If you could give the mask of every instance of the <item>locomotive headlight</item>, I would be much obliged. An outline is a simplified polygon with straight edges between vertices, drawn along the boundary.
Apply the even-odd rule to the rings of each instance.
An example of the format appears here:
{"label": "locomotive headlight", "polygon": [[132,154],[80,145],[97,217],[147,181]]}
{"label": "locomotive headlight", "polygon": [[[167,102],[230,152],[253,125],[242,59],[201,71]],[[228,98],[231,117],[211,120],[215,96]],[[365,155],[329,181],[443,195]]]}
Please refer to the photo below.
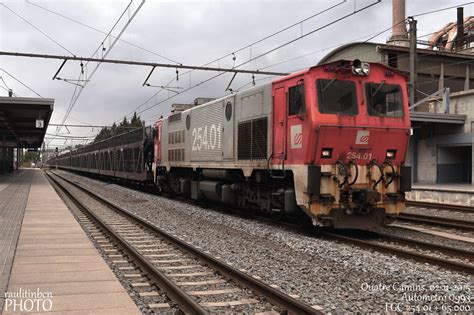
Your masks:
{"label": "locomotive headlight", "polygon": [[370,71],[370,64],[366,63],[362,63],[362,71],[364,75],[369,75]]}
{"label": "locomotive headlight", "polygon": [[370,65],[367,63],[362,63],[359,59],[355,59],[352,63],[352,72],[357,75],[368,75],[370,72]]}
{"label": "locomotive headlight", "polygon": [[321,152],[321,158],[326,159],[328,159],[332,157],[332,148],[323,148]]}
{"label": "locomotive headlight", "polygon": [[396,155],[396,150],[387,150],[386,154],[386,158],[389,159],[395,159]]}

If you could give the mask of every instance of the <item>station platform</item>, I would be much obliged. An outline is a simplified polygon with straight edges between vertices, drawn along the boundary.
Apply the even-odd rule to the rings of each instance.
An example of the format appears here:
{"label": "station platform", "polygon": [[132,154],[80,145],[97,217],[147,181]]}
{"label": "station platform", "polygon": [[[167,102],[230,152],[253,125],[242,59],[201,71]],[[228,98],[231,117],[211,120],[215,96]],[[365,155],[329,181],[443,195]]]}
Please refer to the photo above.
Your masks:
{"label": "station platform", "polygon": [[446,204],[469,206],[474,206],[474,184],[413,184],[411,192],[406,193],[407,200],[414,201],[428,202]]}
{"label": "station platform", "polygon": [[1,239],[0,266],[1,270],[0,287],[0,309],[4,309],[2,314],[30,314],[47,312],[54,314],[141,314],[139,310],[95,248],[67,207],[50,184],[40,169],[23,169],[5,177],[0,177],[0,219]]}

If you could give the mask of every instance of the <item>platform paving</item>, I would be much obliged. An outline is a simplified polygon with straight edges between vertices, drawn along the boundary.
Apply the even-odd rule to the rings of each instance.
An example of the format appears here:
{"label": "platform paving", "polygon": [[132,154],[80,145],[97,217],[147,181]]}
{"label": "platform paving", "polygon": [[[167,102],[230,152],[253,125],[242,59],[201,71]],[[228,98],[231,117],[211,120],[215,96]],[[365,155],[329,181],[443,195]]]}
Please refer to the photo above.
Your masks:
{"label": "platform paving", "polygon": [[418,184],[418,183],[412,185],[412,189],[419,190],[431,190],[436,191],[457,192],[461,192],[474,193],[474,184]]}
{"label": "platform paving", "polygon": [[412,190],[406,194],[407,200],[414,201],[428,202],[446,204],[469,206],[474,207],[474,185],[468,184],[412,184]]}
{"label": "platform paving", "polygon": [[33,176],[33,172],[24,170],[18,170],[14,174],[0,175],[0,310],[3,307],[4,297],[3,293],[7,288],[18,238],[30,188],[30,184]]}
{"label": "platform paving", "polygon": [[[21,292],[25,293],[38,292],[46,296],[43,300],[51,300],[51,310],[47,303],[44,309],[42,305],[27,314],[46,311],[53,314],[140,314],[138,309],[97,251],[73,216],[49,183],[41,171],[30,171],[31,187],[25,209],[23,221],[18,241],[7,289],[10,294]],[[17,314],[9,303],[6,299],[3,308],[3,314]],[[14,298],[17,302],[22,299]]]}

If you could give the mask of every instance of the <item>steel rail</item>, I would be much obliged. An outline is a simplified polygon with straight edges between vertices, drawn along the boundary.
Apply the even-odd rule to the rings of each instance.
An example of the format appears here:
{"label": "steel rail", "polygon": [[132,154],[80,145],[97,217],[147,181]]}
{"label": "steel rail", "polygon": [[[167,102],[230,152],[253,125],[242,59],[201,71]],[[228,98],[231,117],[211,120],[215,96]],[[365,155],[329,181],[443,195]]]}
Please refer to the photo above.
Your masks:
{"label": "steel rail", "polygon": [[[105,231],[122,250],[137,263],[140,268],[146,272],[148,276],[151,276],[152,280],[159,284],[169,297],[175,301],[184,312],[192,314],[210,314],[206,310],[180,288],[163,273],[152,264],[149,259],[140,254],[137,250],[119,235],[115,231],[114,229],[86,207],[50,174],[46,173],[46,174],[56,188],[63,192],[78,208],[88,216],[104,231]],[[58,177],[60,178],[68,182],[70,182],[59,176]]]}
{"label": "steel rail", "polygon": [[425,223],[451,228],[461,229],[465,230],[474,231],[474,222],[472,221],[461,220],[443,217],[439,217],[423,215],[408,213],[402,213],[398,215],[390,216],[398,220],[414,222],[419,223]]}
{"label": "steel rail", "polygon": [[465,272],[474,275],[474,265],[458,262],[437,257],[429,256],[424,254],[418,253],[404,249],[386,245],[360,239],[356,237],[352,237],[329,232],[323,232],[324,236],[347,243],[354,244],[361,247],[375,250],[381,252],[392,254],[402,257],[414,260],[444,267],[449,269],[454,270]]}
{"label": "steel rail", "polygon": [[383,233],[372,231],[363,231],[371,236],[378,237],[383,239],[387,239],[401,244],[409,245],[413,245],[424,248],[424,249],[433,250],[439,251],[445,253],[443,254],[458,256],[461,258],[465,258],[474,261],[474,253],[470,251],[445,245],[432,243],[428,242],[399,236]]}
{"label": "steel rail", "polygon": [[406,201],[406,205],[409,206],[417,207],[432,208],[444,210],[459,211],[459,212],[474,213],[474,207],[470,206],[456,205],[449,204],[435,203],[419,201]]}
{"label": "steel rail", "polygon": [[122,214],[150,230],[178,247],[182,250],[206,262],[207,265],[243,286],[249,288],[254,292],[268,299],[271,303],[284,309],[291,314],[323,314],[323,312],[317,310],[309,305],[290,296],[240,271],[187,243],[157,227],[151,223],[147,221],[116,204],[73,181],[65,178],[57,174],[53,173],[56,176],[85,192],[93,198],[103,203],[109,207]]}

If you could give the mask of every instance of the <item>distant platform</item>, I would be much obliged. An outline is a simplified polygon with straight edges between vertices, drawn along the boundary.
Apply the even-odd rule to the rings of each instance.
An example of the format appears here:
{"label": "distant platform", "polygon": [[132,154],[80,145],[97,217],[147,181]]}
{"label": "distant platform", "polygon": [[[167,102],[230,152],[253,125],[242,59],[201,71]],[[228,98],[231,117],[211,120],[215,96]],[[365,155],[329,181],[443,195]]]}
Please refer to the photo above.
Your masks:
{"label": "distant platform", "polygon": [[413,184],[411,189],[418,190],[430,190],[439,191],[458,192],[465,192],[474,193],[474,184]]}
{"label": "distant platform", "polygon": [[470,184],[413,184],[412,191],[406,194],[407,200],[414,201],[428,202],[437,203],[470,206],[474,206],[474,185]]}
{"label": "distant platform", "polygon": [[[38,169],[23,169],[8,177],[0,176],[0,229],[2,236],[0,259],[1,276],[0,281],[0,310],[3,306],[3,314],[34,313],[48,311],[54,314],[140,314],[139,310],[98,252],[67,207],[47,180],[43,172]],[[43,295],[41,309],[27,312],[19,310],[22,297],[34,293]],[[12,302],[17,302],[15,310]],[[10,296],[5,297],[4,291]],[[31,307],[25,303],[24,307]]]}

